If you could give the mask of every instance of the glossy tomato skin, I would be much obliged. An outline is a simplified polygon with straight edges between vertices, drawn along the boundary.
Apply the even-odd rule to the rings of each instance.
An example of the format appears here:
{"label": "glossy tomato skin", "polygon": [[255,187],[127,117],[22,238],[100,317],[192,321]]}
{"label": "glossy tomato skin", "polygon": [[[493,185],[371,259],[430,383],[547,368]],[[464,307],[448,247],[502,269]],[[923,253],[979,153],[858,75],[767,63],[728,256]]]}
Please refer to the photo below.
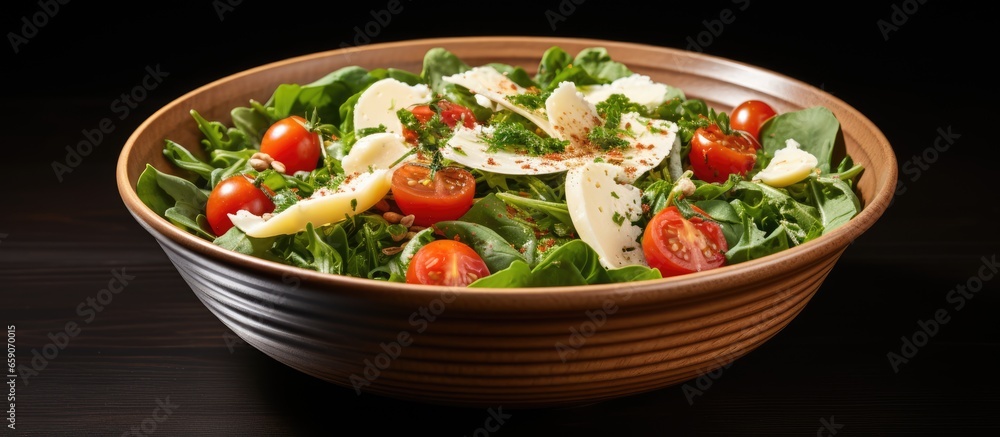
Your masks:
{"label": "glossy tomato skin", "polygon": [[406,283],[448,286],[466,286],[478,279],[490,275],[489,270],[482,258],[469,246],[454,240],[436,240],[420,248],[410,260],[406,276]]}
{"label": "glossy tomato skin", "polygon": [[[663,277],[674,276],[716,268],[725,264],[725,256],[728,246],[721,228],[717,223],[697,216],[685,219],[675,205],[658,212],[648,224],[643,235],[642,245],[645,256],[650,267],[659,269]],[[694,208],[699,212],[704,213],[700,209]]]}
{"label": "glossy tomato skin", "polygon": [[759,144],[748,134],[738,131],[726,135],[715,123],[707,127],[698,128],[695,132],[690,143],[691,147],[689,158],[694,176],[698,179],[709,182],[725,182],[731,174],[746,175],[753,167],[756,161],[756,154]]}
{"label": "glossy tomato skin", "polygon": [[[448,127],[455,128],[461,122],[464,127],[469,128],[475,127],[477,121],[473,112],[465,106],[445,100],[441,100],[436,103],[438,112],[440,113],[441,119]],[[418,105],[411,108],[410,111],[420,123],[426,123],[435,115],[435,110],[429,105]],[[404,127],[403,132],[404,137],[408,142],[415,143],[417,140],[417,133],[409,129]]]}
{"label": "glossy tomato skin", "polygon": [[241,210],[246,210],[258,216],[275,211],[275,206],[271,200],[260,188],[256,187],[250,179],[244,175],[236,175],[222,181],[213,189],[208,198],[206,206],[206,217],[214,233],[218,236],[225,234],[233,225],[228,215],[236,213]]}
{"label": "glossy tomato skin", "polygon": [[778,114],[768,103],[758,100],[749,100],[740,104],[733,110],[730,121],[731,128],[744,131],[748,133],[760,142],[759,132],[762,125],[769,119]]}
{"label": "glossy tomato skin", "polygon": [[400,210],[407,215],[415,215],[414,224],[427,227],[441,221],[458,219],[472,207],[475,192],[475,177],[466,170],[455,167],[446,167],[437,171],[433,180],[429,180],[430,168],[414,163],[407,163],[393,172],[391,186],[393,197]]}
{"label": "glossy tomato skin", "polygon": [[275,160],[285,165],[287,175],[300,171],[311,171],[315,169],[321,155],[322,142],[318,134],[310,131],[305,127],[306,120],[298,116],[291,116],[275,123],[267,130],[261,142],[260,151],[267,154]]}

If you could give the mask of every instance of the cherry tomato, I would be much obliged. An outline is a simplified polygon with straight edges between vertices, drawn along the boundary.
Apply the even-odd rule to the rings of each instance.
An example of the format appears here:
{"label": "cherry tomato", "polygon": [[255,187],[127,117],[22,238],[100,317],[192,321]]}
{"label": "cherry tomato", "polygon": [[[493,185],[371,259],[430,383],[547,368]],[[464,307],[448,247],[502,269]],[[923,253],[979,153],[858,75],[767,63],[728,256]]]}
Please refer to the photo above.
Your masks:
{"label": "cherry tomato", "polygon": [[429,179],[430,168],[414,163],[407,163],[393,172],[391,184],[392,194],[400,210],[407,215],[411,214],[415,216],[414,224],[421,226],[430,226],[440,221],[457,219],[467,212],[472,206],[475,193],[475,177],[468,171],[455,167],[445,167],[436,172],[433,180]]}
{"label": "cherry tomato", "polygon": [[737,174],[744,175],[753,168],[756,160],[756,151],[759,147],[759,143],[745,132],[735,131],[728,135],[722,132],[718,125],[714,124],[707,127],[697,128],[691,141],[691,149],[689,155],[692,169],[696,178],[709,182],[725,182],[730,174]]}
{"label": "cherry tomato", "polygon": [[315,169],[321,154],[322,143],[318,133],[310,132],[304,125],[307,120],[298,116],[291,116],[275,123],[267,130],[261,142],[260,152],[268,154],[275,160],[285,165],[287,175],[300,171],[311,171]]}
{"label": "cherry tomato", "polygon": [[756,100],[748,100],[737,106],[732,112],[730,123],[731,128],[745,131],[760,142],[759,131],[761,126],[769,119],[778,113],[768,104],[762,101]]}
{"label": "cherry tomato", "polygon": [[[466,128],[475,128],[476,120],[474,113],[466,107],[446,100],[439,100],[436,105],[442,120],[448,127],[453,128],[461,121]],[[420,123],[426,123],[432,118],[435,113],[433,108],[429,105],[419,105],[409,109]],[[403,132],[404,138],[411,143],[416,142],[417,138],[417,133],[404,127]]]}
{"label": "cherry tomato", "polygon": [[244,175],[236,175],[222,181],[214,188],[207,199],[206,210],[206,217],[214,233],[218,236],[225,234],[233,225],[228,215],[236,213],[241,210],[246,210],[258,216],[275,211],[275,206],[263,190],[255,186],[249,178]]}
{"label": "cherry tomato", "polygon": [[410,260],[406,276],[406,283],[419,284],[453,286],[466,286],[478,279],[490,274],[487,266],[480,256],[469,246],[454,240],[437,240],[427,244],[419,249]]}
{"label": "cherry tomato", "polygon": [[[673,276],[716,268],[725,264],[725,252],[729,249],[721,228],[716,222],[703,219],[697,215],[686,220],[675,206],[670,206],[657,213],[646,227],[642,241],[643,250],[650,267],[658,268],[664,277]],[[703,213],[700,209],[695,208],[698,212]]]}

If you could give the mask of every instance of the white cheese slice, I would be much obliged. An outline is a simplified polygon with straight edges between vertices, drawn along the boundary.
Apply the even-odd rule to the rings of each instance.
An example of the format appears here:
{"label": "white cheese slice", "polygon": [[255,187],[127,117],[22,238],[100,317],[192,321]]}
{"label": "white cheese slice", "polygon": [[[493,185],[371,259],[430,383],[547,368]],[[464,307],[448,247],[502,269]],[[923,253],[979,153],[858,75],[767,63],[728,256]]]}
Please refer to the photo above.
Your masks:
{"label": "white cheese slice", "polygon": [[818,160],[815,156],[799,148],[800,144],[793,139],[787,139],[785,148],[777,150],[768,165],[754,176],[753,180],[762,182],[773,187],[780,188],[788,186],[803,180],[817,168]]}
{"label": "white cheese slice", "polygon": [[[456,84],[467,88],[474,93],[483,97],[526,118],[552,137],[558,137],[543,109],[530,110],[510,102],[506,97],[526,93],[527,89],[517,84],[492,67],[484,66],[473,68],[465,72],[449,76],[442,77],[443,81]],[[477,98],[477,102],[484,106],[481,101]]]}
{"label": "white cheese slice", "polygon": [[466,166],[495,173],[515,175],[529,175],[557,173],[592,162],[597,158],[621,168],[625,173],[621,180],[632,182],[662,162],[679,141],[677,134],[678,126],[670,121],[647,119],[633,113],[622,114],[620,127],[633,133],[622,137],[629,142],[629,147],[623,150],[603,151],[588,143],[567,146],[565,153],[540,156],[530,156],[526,154],[506,151],[488,151],[489,146],[483,139],[492,135],[492,129],[478,126],[472,129],[459,127],[442,151],[442,156]]}
{"label": "white cheese slice", "polygon": [[661,83],[653,82],[649,76],[634,74],[633,75],[617,79],[609,84],[584,86],[580,88],[587,101],[596,104],[604,101],[614,94],[623,94],[633,102],[643,105],[651,111],[656,110],[666,99],[669,87]]}
{"label": "white cheese slice", "polygon": [[573,82],[562,82],[551,94],[547,99],[545,104],[550,123],[555,131],[554,137],[572,142],[571,144],[576,145],[584,143],[590,130],[602,123],[593,104],[584,99],[583,94],[579,93]]}
{"label": "white cheese slice", "polygon": [[240,211],[236,214],[228,214],[233,224],[249,236],[259,238],[296,233],[306,229],[307,224],[311,223],[317,227],[341,221],[348,217],[368,210],[384,197],[390,190],[391,179],[389,170],[379,169],[372,172],[354,173],[334,191],[322,189],[316,190],[311,197],[304,199],[266,220],[245,210]]}
{"label": "white cheese slice", "polygon": [[400,109],[404,109],[417,105],[429,103],[432,97],[430,88],[423,84],[412,86],[391,78],[386,78],[371,84],[359,97],[354,112],[354,127],[356,131],[367,128],[375,128],[380,125],[384,125],[388,133],[403,135],[403,126],[396,113]]}
{"label": "white cheese slice", "polygon": [[[341,162],[345,174],[360,173],[367,172],[371,169],[389,169],[392,164],[407,154],[412,148],[400,135],[389,133],[376,133],[358,139],[349,152]],[[408,161],[416,159],[416,153],[407,156],[398,163],[397,167]]]}
{"label": "white cheese slice", "polygon": [[618,181],[624,179],[625,171],[620,167],[611,164],[591,162],[568,171],[566,179],[566,195],[569,212],[578,236],[598,253],[601,264],[607,268],[618,268],[630,265],[647,265],[639,240],[643,229],[630,223],[640,218],[642,212],[641,203],[641,190],[628,184],[619,184]]}

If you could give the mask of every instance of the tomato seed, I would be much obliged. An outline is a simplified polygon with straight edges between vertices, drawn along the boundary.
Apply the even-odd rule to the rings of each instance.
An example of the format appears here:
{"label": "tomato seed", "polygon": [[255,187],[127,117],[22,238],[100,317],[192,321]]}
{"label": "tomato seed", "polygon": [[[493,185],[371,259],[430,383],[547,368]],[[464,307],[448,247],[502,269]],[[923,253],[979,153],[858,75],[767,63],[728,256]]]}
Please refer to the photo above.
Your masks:
{"label": "tomato seed", "polygon": [[680,247],[677,243],[673,243],[672,245],[671,243],[671,251],[677,252]]}

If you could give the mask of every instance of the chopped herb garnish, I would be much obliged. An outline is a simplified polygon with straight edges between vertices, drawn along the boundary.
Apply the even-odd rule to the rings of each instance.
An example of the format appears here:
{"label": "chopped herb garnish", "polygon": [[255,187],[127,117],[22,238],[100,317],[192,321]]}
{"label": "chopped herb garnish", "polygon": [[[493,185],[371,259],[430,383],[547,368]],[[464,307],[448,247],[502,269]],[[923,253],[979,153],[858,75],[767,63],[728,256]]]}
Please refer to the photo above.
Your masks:
{"label": "chopped herb garnish", "polygon": [[506,99],[514,104],[529,110],[537,110],[545,107],[545,102],[551,94],[551,91],[547,91],[540,93],[535,93],[531,92],[507,96]]}
{"label": "chopped herb garnish", "polygon": [[352,211],[356,211],[357,206],[358,202],[356,198],[352,198],[350,203]]}
{"label": "chopped herb garnish", "polygon": [[645,107],[628,99],[624,94],[613,94],[606,100],[596,105],[598,114],[605,119],[604,125],[593,128],[588,135],[588,140],[602,150],[622,149],[628,147],[628,142],[622,136],[633,136],[629,130],[620,128],[622,114],[631,112],[635,112],[645,116],[648,112]]}
{"label": "chopped herb garnish", "polygon": [[494,125],[493,135],[485,136],[484,141],[489,145],[488,152],[493,152],[503,150],[515,152],[524,152],[532,156],[539,156],[554,153],[561,153],[570,142],[548,137],[542,137],[529,130],[522,124],[513,122]]}
{"label": "chopped herb garnish", "polygon": [[387,130],[383,124],[379,124],[379,126],[360,129],[357,131],[356,138],[362,138],[366,136],[378,133],[385,133]]}
{"label": "chopped herb garnish", "polygon": [[616,225],[620,226],[624,223],[625,219],[626,218],[616,211],[613,215],[612,219]]}
{"label": "chopped herb garnish", "polygon": [[612,191],[611,194],[612,197],[616,199],[620,199],[619,195],[616,192]]}

